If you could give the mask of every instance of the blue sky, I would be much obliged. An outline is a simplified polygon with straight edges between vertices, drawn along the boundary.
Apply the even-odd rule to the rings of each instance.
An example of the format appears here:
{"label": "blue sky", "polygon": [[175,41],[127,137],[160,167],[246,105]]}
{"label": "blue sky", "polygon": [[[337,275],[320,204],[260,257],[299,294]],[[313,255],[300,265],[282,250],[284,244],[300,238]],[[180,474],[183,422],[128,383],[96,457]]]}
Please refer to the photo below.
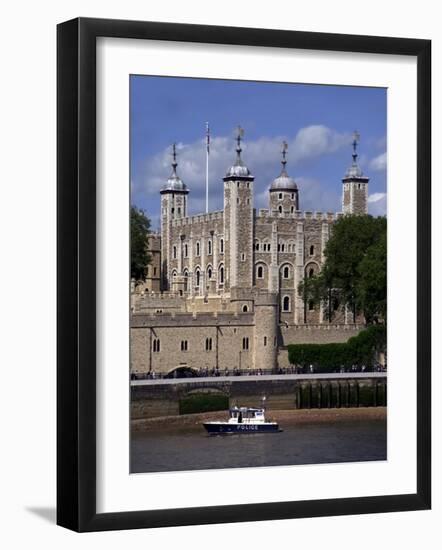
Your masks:
{"label": "blue sky", "polygon": [[199,79],[134,75],[130,77],[131,202],[147,211],[154,229],[158,227],[160,198],[159,191],[170,174],[171,146],[176,141],[178,150],[178,173],[190,189],[188,206],[189,214],[204,212],[205,205],[205,122],[210,122],[211,144],[209,177],[210,187],[210,210],[222,209],[223,186],[222,178],[235,157],[234,129],[240,124],[244,129],[243,159],[255,177],[255,208],[267,208],[267,189],[280,170],[280,153],[282,140],[289,144],[287,171],[298,182],[301,210],[340,211],[341,180],[351,161],[351,135],[356,128],[360,134],[359,162],[365,175],[369,176],[369,211],[375,215],[384,215],[386,210],[386,89],[353,87]]}

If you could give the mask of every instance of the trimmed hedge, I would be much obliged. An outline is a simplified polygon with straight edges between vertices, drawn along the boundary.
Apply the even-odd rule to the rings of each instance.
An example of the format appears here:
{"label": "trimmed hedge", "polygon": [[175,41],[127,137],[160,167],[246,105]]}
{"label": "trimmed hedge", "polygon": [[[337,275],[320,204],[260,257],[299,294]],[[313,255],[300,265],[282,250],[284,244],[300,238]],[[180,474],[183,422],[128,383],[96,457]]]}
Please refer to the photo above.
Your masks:
{"label": "trimmed hedge", "polygon": [[225,410],[229,408],[229,400],[228,396],[224,395],[209,393],[198,393],[185,397],[179,401],[179,414],[190,414],[213,411]]}
{"label": "trimmed hedge", "polygon": [[291,364],[300,365],[305,368],[312,364],[315,368],[316,372],[335,370],[342,367],[348,368],[353,365],[371,367],[374,361],[375,352],[385,349],[386,341],[386,327],[383,325],[372,325],[344,343],[318,344],[293,344],[288,346],[288,356]]}

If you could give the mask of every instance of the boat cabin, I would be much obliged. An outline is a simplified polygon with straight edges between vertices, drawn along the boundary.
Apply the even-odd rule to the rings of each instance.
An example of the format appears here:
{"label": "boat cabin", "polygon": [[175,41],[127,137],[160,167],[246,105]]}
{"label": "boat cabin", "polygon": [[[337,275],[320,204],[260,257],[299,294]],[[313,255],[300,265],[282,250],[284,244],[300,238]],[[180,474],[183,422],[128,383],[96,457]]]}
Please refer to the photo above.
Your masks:
{"label": "boat cabin", "polygon": [[229,424],[250,424],[265,423],[265,409],[263,408],[234,407],[230,409],[229,414]]}

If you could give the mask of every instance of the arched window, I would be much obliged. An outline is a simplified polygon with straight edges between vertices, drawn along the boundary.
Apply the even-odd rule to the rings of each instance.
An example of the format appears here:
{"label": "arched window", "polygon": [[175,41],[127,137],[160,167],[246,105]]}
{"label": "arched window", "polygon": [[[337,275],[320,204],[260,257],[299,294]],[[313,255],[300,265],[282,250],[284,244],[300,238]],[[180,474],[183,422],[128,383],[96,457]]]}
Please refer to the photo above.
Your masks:
{"label": "arched window", "polygon": [[224,267],[222,264],[219,270],[219,274],[220,274],[219,280],[220,284],[224,284]]}
{"label": "arched window", "polygon": [[285,312],[289,312],[290,310],[290,297],[288,296],[284,296],[283,301],[283,311]]}
{"label": "arched window", "polygon": [[177,257],[177,247],[175,246],[173,246],[173,258],[176,259]]}
{"label": "arched window", "polygon": [[256,271],[256,277],[260,279],[262,279],[264,276],[264,269],[262,265],[258,265]]}
{"label": "arched window", "polygon": [[184,246],[184,255],[187,259],[188,255],[188,246],[186,243]]}
{"label": "arched window", "polygon": [[157,337],[156,339],[154,339],[152,343],[153,351],[153,352],[157,353],[160,352],[160,341]]}
{"label": "arched window", "polygon": [[248,312],[248,307],[247,305],[243,305],[242,310],[242,312]]}
{"label": "arched window", "polygon": [[206,338],[205,343],[205,350],[208,351],[212,351],[212,338]]}
{"label": "arched window", "polygon": [[279,205],[278,210],[279,213],[282,213],[282,207],[283,206]]}
{"label": "arched window", "polygon": [[283,271],[283,278],[285,279],[289,279],[290,275],[290,270],[288,266],[284,266]]}
{"label": "arched window", "polygon": [[209,280],[212,279],[212,268],[209,266],[207,270],[207,275]]}
{"label": "arched window", "polygon": [[174,270],[172,273],[172,278],[175,279],[177,275],[177,272]]}
{"label": "arched window", "polygon": [[309,250],[310,256],[312,256],[314,255],[314,245],[311,245],[310,248],[310,252]]}
{"label": "arched window", "polygon": [[197,242],[196,245],[196,256],[200,256],[200,242]]}
{"label": "arched window", "polygon": [[295,207],[291,206],[291,213],[294,213],[294,208]]}
{"label": "arched window", "polygon": [[200,285],[200,270],[196,270],[196,286],[199,287]]}
{"label": "arched window", "polygon": [[311,278],[314,276],[314,269],[312,268],[310,268],[308,272],[308,277]]}
{"label": "arched window", "polygon": [[311,299],[308,303],[308,307],[309,311],[313,311],[314,309],[314,303]]}
{"label": "arched window", "polygon": [[181,343],[181,351],[188,351],[188,341],[186,340],[182,340]]}
{"label": "arched window", "polygon": [[212,255],[212,242],[210,239],[208,242],[208,255]]}
{"label": "arched window", "polygon": [[249,339],[248,337],[244,337],[242,341],[242,349],[246,351],[249,350]]}
{"label": "arched window", "polygon": [[188,290],[188,272],[186,269],[183,274],[184,276],[184,291],[187,292]]}
{"label": "arched window", "polygon": [[220,253],[223,254],[224,252],[224,240],[222,237],[220,240]]}
{"label": "arched window", "polygon": [[279,193],[278,196],[279,200],[282,200],[283,198],[283,193]]}

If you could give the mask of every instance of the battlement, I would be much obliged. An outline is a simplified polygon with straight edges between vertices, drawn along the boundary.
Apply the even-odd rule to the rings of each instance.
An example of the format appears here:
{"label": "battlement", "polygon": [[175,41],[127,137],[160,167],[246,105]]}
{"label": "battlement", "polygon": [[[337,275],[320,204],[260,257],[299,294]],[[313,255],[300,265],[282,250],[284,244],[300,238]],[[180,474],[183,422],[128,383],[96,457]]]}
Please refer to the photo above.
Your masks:
{"label": "battlement", "polygon": [[172,227],[181,227],[213,221],[218,220],[223,220],[223,211],[215,211],[205,214],[199,214],[192,216],[172,220]]}
{"label": "battlement", "polygon": [[296,211],[292,213],[286,212],[279,213],[278,211],[274,210],[271,211],[267,209],[259,209],[257,218],[263,218],[268,219],[272,221],[276,221],[279,219],[310,220],[315,220],[332,222],[338,219],[344,215],[340,212],[334,213],[336,212],[306,211]]}
{"label": "battlement", "polygon": [[131,317],[131,328],[183,327],[187,327],[246,326],[254,326],[254,314],[250,312],[245,313],[229,312],[204,312],[200,313],[176,312],[150,313],[134,312]]}
{"label": "battlement", "polygon": [[142,299],[157,300],[165,300],[177,298],[183,299],[183,298],[178,292],[168,291],[166,292],[145,292],[141,294]]}
{"label": "battlement", "polygon": [[163,314],[164,310],[181,310],[185,309],[185,298],[177,293],[172,292],[168,293],[151,292],[149,293],[144,293],[137,296],[137,298],[133,303],[134,311],[136,312],[149,310],[156,314]]}
{"label": "battlement", "polygon": [[335,331],[358,332],[365,328],[365,325],[361,323],[330,323],[326,323],[306,324],[289,324],[281,323],[281,330],[286,331],[310,332],[323,331],[330,332]]}

